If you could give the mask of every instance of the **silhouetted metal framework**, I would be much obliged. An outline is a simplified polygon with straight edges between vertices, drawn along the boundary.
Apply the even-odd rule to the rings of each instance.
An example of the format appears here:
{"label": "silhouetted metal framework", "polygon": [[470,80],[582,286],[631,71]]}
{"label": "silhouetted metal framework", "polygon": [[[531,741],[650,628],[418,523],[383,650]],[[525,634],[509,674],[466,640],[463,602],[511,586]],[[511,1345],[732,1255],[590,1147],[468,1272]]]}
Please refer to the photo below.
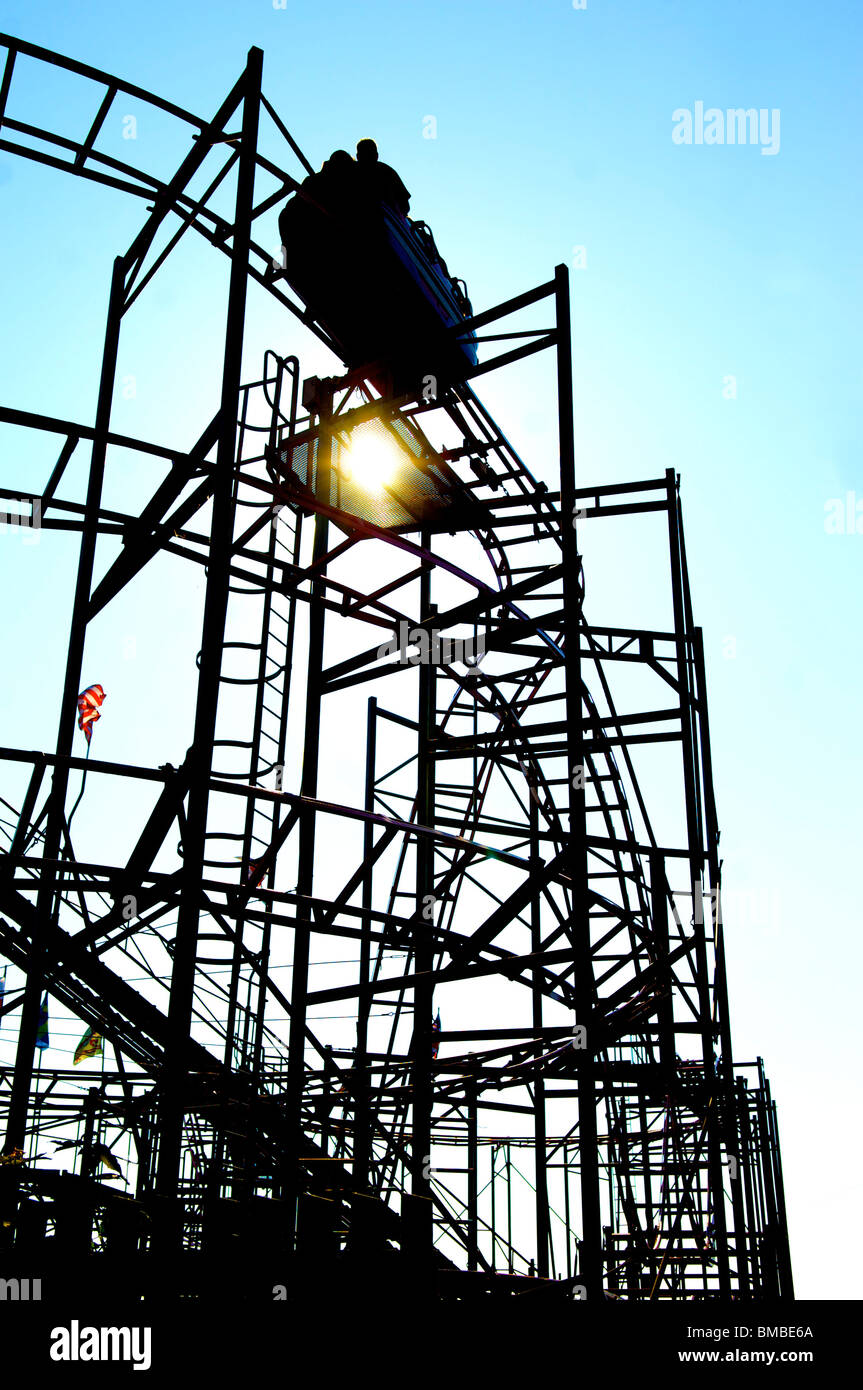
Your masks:
{"label": "silhouetted metal framework", "polygon": [[[379,400],[360,370],[302,381],[298,359],[268,354],[259,381],[240,379],[247,287],[255,282],[326,342],[253,236],[256,222],[298,184],[259,152],[259,122],[275,123],[301,176],[310,167],[262,91],[260,50],[210,122],[66,58],[5,36],[0,149],[142,198],[142,230],[114,263],[96,418],[92,425],[3,407],[0,421],[57,438],[57,462],[43,491],[26,490],[44,528],[80,531],[81,545],[55,751],[0,750],[6,771],[0,860],[0,949],[13,970],[2,1023],[19,1022],[16,1064],[0,1076],[6,1123],[2,1178],[4,1260],[89,1257],[90,1279],[122,1269],[128,1288],[203,1293],[241,1258],[250,1288],[280,1273],[288,1290],[421,1288],[442,1298],[494,1293],[640,1300],[793,1297],[775,1112],[761,1064],[734,1066],[726,991],[718,850],[701,633],[693,620],[676,476],[594,487],[575,486],[568,273],[473,317],[485,357],[465,382],[427,381],[414,399]],[[183,765],[156,768],[75,756],[72,743],[87,627],[164,552],[206,576],[193,737]],[[155,446],[110,430],[120,329],[167,255],[190,229],[231,261],[220,402],[192,450]],[[662,527],[671,622],[664,631],[590,624],[577,536],[621,519]],[[560,489],[536,481],[475,394],[472,380],[541,352],[557,373]],[[99,131],[118,96],[138,98],[189,129],[189,151],[167,184],[98,151]],[[53,64],[93,85],[95,120],[81,143],[16,119],[14,72],[18,63]],[[87,800],[110,811],[119,778],[148,796],[122,862],[93,862],[70,829],[70,778],[88,767]],[[43,992],[105,1038],[104,1066],[82,1098],[80,1072],[33,1065]],[[115,448],[134,451],[158,479],[139,517],[105,508],[102,483]],[[673,760],[663,793],[679,807],[680,834],[670,842],[653,832],[651,778],[636,775],[644,751]],[[350,449],[365,433],[397,461],[376,489],[352,473]],[[327,747],[350,726],[356,755],[333,798]],[[90,455],[86,498],[63,496],[67,467],[80,450]],[[67,1146],[71,1172],[43,1161],[51,1139]],[[222,186],[235,188],[231,222],[210,206]],[[124,1186],[100,1162],[106,1148],[120,1164]],[[96,563],[105,536],[117,555]]]}

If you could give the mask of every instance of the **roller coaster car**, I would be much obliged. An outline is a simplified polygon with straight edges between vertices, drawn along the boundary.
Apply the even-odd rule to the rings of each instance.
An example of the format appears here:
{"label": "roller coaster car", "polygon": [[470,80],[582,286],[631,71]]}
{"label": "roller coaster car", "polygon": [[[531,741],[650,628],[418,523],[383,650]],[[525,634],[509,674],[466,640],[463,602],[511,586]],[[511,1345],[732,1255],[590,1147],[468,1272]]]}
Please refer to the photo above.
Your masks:
{"label": "roller coaster car", "polygon": [[279,217],[286,280],[334,343],[349,369],[368,367],[367,376],[384,395],[419,394],[433,376],[432,390],[436,395],[441,382],[459,382],[477,361],[476,335],[469,331],[459,338],[457,326],[473,316],[465,285],[450,276],[426,224],[411,221],[385,203],[360,200],[338,211],[326,209],[302,190],[288,200]]}

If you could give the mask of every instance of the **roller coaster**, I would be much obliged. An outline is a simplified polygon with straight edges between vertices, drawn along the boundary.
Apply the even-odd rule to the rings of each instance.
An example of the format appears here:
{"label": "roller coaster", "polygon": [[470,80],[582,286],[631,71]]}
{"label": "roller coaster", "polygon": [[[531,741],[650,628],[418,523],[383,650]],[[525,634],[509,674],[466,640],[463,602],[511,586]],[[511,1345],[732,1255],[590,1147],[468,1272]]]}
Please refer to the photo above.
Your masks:
{"label": "roller coaster", "polygon": [[[378,337],[374,363],[336,332],[256,235],[313,168],[263,90],[260,49],[211,119],[202,119],[117,78],[9,36],[0,36],[0,152],[140,200],[142,227],[113,265],[96,414],[92,424],[1,406],[0,424],[53,443],[55,464],[37,486],[4,488],[43,530],[81,535],[55,748],[0,748],[0,954],[7,964],[0,1022],[0,1091],[5,1127],[0,1169],[0,1254],[5,1272],[81,1266],[91,1284],[121,1279],[131,1295],[204,1299],[242,1264],[246,1298],[409,1289],[436,1300],[652,1301],[793,1299],[776,1113],[761,1061],[737,1063],[732,1052],[702,631],[694,624],[677,475],[595,486],[576,485],[568,271],[477,314],[464,299],[427,354]],[[188,604],[205,582],[188,752],[179,766],[136,763],[133,730],[125,761],[100,759],[98,726],[84,756],[76,737],[77,700],[92,677],[111,694],[111,672],[84,669],[85,639],[117,599],[169,557],[188,578]],[[120,336],[127,314],[145,314],[153,278],[190,231],[229,264],[221,390],[191,449],[112,431]],[[651,528],[672,622],[652,628],[592,623],[582,534],[603,530],[603,546],[626,546],[636,527]],[[481,378],[537,357],[554,377],[560,484],[539,482],[475,393]],[[109,154],[99,141],[109,115],[128,97],[180,131],[188,150],[167,182]],[[90,128],[77,140],[16,114],[16,81],[60,68],[93,105]],[[253,381],[243,380],[243,336],[252,289],[284,310],[284,336]],[[104,483],[121,451],[153,478],[144,507],[106,507]],[[41,1050],[46,1013],[83,1034],[78,1056],[50,1066]],[[290,333],[331,350],[333,374],[304,376]],[[262,124],[284,147],[287,171],[260,151]],[[109,817],[118,851],[105,863],[96,826]],[[85,458],[86,491],[71,481]]]}

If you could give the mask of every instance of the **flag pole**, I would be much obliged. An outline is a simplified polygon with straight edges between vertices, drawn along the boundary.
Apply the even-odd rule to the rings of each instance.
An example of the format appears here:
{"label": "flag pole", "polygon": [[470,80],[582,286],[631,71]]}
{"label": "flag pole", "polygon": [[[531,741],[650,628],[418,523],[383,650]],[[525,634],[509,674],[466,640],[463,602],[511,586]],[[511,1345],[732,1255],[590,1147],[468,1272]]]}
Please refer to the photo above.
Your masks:
{"label": "flag pole", "polygon": [[[88,767],[85,765],[80,792],[69,816],[67,824],[68,829],[71,830],[72,819],[83,796],[87,777]],[[88,762],[91,745],[89,738],[87,741],[86,759]]]}

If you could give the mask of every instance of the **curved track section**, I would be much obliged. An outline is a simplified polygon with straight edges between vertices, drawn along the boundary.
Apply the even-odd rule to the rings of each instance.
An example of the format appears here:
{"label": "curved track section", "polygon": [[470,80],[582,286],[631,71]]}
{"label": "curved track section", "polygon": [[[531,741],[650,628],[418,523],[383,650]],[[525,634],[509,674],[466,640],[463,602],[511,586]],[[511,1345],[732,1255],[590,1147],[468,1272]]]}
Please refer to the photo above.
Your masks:
{"label": "curved track section", "polygon": [[[778,1239],[782,1177],[762,1090],[742,1095],[734,1074],[725,992],[716,831],[700,636],[692,621],[676,478],[574,489],[567,274],[473,318],[483,357],[468,382],[437,384],[427,400],[382,400],[362,371],[304,383],[299,358],[268,352],[260,381],[240,382],[247,285],[257,284],[328,347],[327,335],[288,294],[254,230],[311,166],[261,90],[259,52],[210,121],[111,76],[12,38],[1,37],[0,149],[142,200],[145,223],[115,267],[99,405],[94,425],[0,407],[0,421],[57,437],[60,453],[41,491],[26,493],[45,531],[80,530],[81,549],[56,752],[4,748],[0,945],[10,968],[4,1014],[21,1013],[17,1052],[1,1064],[9,1100],[4,1159],[11,1240],[22,1192],[42,1211],[48,1237],[59,1153],[74,1151],[76,1197],[91,1213],[98,1251],[113,1254],[120,1206],[138,1248],[175,1258],[205,1249],[291,1257],[299,1281],[328,1267],[435,1275],[440,1296],[524,1291],[673,1299],[789,1286],[787,1251]],[[188,752],[179,766],[138,764],[134,739],[114,762],[76,756],[72,739],[85,635],[123,594],[170,564],[178,602],[203,602]],[[190,228],[231,261],[222,397],[191,450],[132,439],[110,429],[117,340],[128,311],[146,312],[148,286]],[[670,555],[672,628],[591,625],[576,530],[621,518],[662,521]],[[472,389],[481,376],[547,351],[556,356],[560,457],[547,462],[559,491],[535,478]],[[183,133],[186,150],[168,181],[115,158],[99,141],[120,96],[147,105]],[[92,92],[92,122],[76,139],[16,113],[16,82],[56,67]],[[97,1031],[104,1047],[86,1099],[72,1060],[33,1070],[43,993],[75,1028]],[[399,456],[390,477],[347,512],[330,486],[369,420],[388,430]],[[105,508],[101,483],[117,452],[132,450],[160,474],[143,509]],[[672,833],[654,833],[641,756],[672,754],[661,802],[676,801]],[[129,1201],[95,1178],[101,1144],[120,1162]],[[76,494],[69,463],[90,446],[87,494]],[[286,172],[261,144],[287,146],[296,173]],[[127,815],[112,818],[117,782],[128,791]],[[382,496],[407,519],[380,525]],[[233,189],[233,221],[210,205]],[[97,827],[115,819],[107,863]],[[524,327],[553,307],[554,327]]]}

